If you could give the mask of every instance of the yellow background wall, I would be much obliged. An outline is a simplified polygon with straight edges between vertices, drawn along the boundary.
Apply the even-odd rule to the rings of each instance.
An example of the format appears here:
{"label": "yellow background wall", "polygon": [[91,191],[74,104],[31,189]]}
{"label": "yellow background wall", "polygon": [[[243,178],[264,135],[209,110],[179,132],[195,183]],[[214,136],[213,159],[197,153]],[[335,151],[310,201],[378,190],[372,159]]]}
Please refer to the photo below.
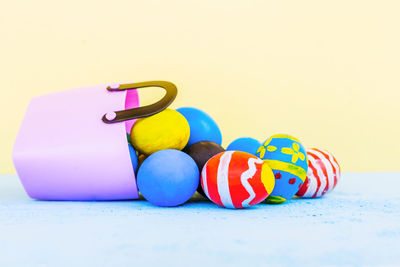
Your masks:
{"label": "yellow background wall", "polygon": [[[2,1],[0,12],[0,173],[14,173],[11,158],[12,146],[27,105],[32,97],[69,88],[114,82],[130,82],[162,79],[174,82],[180,91],[173,107],[194,106],[205,110],[218,122],[223,133],[224,146],[237,137],[250,136],[262,140],[275,133],[289,133],[299,138],[307,146],[325,148],[336,155],[345,171],[367,171],[400,170],[400,76],[400,1],[337,0],[333,1],[236,1],[228,0],[176,1],[105,1],[101,0],[91,1],[74,0],[62,1],[21,0],[17,1]],[[145,101],[155,97],[146,92]]]}

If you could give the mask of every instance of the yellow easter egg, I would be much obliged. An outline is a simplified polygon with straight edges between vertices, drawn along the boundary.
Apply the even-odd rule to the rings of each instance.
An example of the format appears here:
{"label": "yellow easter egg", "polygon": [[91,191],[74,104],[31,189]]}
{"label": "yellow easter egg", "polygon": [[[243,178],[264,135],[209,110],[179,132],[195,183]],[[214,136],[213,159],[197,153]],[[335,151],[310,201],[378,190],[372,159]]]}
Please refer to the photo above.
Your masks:
{"label": "yellow easter egg", "polygon": [[139,119],[133,125],[130,136],[131,143],[137,151],[143,154],[149,155],[160,150],[169,149],[175,149],[180,150],[184,148],[188,142],[190,135],[190,129],[189,124],[183,115],[176,111],[171,109],[166,109],[152,116]]}

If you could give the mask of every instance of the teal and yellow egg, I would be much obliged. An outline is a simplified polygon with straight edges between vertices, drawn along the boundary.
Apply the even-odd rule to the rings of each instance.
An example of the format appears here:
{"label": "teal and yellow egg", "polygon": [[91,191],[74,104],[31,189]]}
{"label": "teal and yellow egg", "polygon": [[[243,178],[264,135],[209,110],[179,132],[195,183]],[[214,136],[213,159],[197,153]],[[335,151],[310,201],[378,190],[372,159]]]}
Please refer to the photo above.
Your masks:
{"label": "teal and yellow egg", "polygon": [[275,178],[275,186],[272,192],[266,201],[271,204],[280,204],[293,197],[298,191],[304,182],[306,178],[308,167],[308,163],[306,151],[304,147],[298,139],[289,135],[277,134],[272,136],[264,142],[264,144],[258,148],[256,155],[257,156],[265,161],[272,168]]}

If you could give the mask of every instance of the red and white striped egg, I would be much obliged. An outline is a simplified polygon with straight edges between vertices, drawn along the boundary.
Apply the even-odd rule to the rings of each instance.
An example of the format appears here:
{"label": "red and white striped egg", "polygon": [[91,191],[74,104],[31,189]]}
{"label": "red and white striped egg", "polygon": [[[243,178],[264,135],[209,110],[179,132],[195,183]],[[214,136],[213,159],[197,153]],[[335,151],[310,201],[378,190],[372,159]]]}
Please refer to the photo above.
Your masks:
{"label": "red and white striped egg", "polygon": [[296,195],[303,198],[316,198],[321,197],[327,193],[333,190],[337,184],[340,178],[341,174],[340,166],[334,155],[322,149],[312,148],[306,150],[307,154],[309,169],[308,167],[307,177],[305,181],[299,190]]}
{"label": "red and white striped egg", "polygon": [[202,169],[201,178],[201,185],[207,197],[217,205],[228,208],[245,208],[259,203],[266,199],[273,189],[275,184],[275,178],[272,170],[263,160],[249,153],[238,151],[228,151],[220,153],[209,159]]}

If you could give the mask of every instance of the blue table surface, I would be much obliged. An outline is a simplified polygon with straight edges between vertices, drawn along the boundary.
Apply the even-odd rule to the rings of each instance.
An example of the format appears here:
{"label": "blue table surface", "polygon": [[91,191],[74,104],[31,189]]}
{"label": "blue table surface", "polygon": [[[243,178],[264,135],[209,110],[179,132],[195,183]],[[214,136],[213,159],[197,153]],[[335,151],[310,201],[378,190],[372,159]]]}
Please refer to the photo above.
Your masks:
{"label": "blue table surface", "polygon": [[16,175],[0,175],[0,266],[267,266],[400,266],[400,173],[345,173],[336,189],[321,199],[293,199],[281,205],[260,204],[247,210],[232,210],[220,208],[196,195],[185,205],[174,208],[162,208],[154,206],[144,200],[96,202],[49,202],[32,200],[25,193]]}

